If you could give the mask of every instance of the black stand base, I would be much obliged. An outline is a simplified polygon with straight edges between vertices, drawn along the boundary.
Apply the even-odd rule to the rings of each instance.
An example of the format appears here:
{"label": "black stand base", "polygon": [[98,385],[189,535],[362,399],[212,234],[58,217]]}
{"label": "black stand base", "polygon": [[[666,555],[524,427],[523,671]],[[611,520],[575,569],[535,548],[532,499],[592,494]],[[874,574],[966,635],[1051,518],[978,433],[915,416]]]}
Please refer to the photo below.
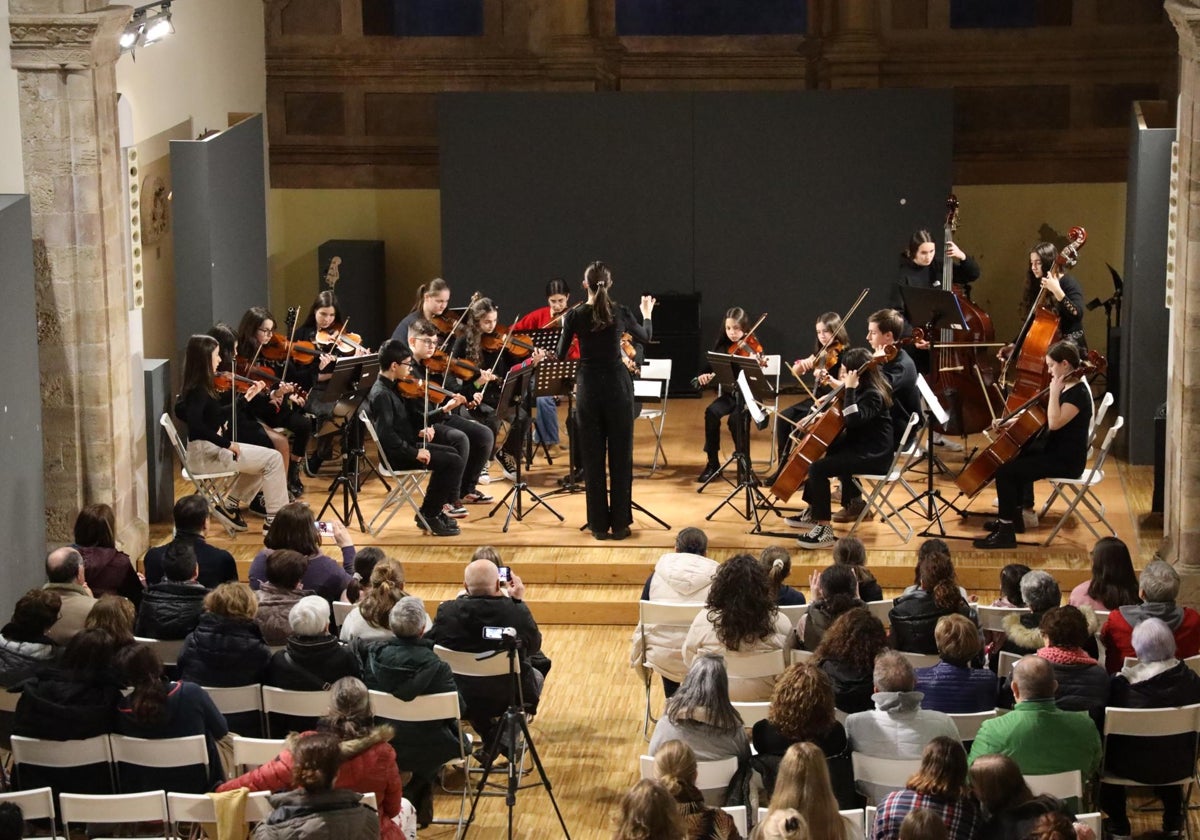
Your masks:
{"label": "black stand base", "polygon": [[[507,504],[508,509],[502,531],[506,533],[513,519],[519,522],[523,520],[524,516],[536,509],[539,505],[543,506],[561,522],[566,520],[546,500],[546,498],[536,493],[521,479],[520,470],[520,465],[518,461],[518,471],[517,480],[503,497],[496,504],[488,514],[489,518],[495,515],[499,509]],[[533,502],[527,510],[523,505],[523,497],[526,493]]]}
{"label": "black stand base", "polygon": [[[331,484],[324,503],[316,517],[320,521],[327,510],[332,509],[333,513],[346,527],[350,527],[351,512],[356,516],[360,532],[366,533],[367,529],[358,501],[358,490],[365,478],[361,475],[360,462],[366,461],[369,472],[375,473],[389,490],[386,482],[366,457],[361,439],[352,443],[349,427],[351,422],[357,422],[356,416],[347,419],[342,428],[342,465],[338,475]],[[342,493],[341,514],[333,503],[340,487]]]}

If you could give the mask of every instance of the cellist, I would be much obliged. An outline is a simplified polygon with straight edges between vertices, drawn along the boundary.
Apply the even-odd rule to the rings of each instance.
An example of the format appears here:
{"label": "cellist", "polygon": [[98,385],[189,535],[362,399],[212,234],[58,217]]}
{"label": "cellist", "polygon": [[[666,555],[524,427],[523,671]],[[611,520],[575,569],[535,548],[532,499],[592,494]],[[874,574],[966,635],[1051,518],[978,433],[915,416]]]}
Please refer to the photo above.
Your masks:
{"label": "cellist", "polygon": [[1059,341],[1048,350],[1045,363],[1051,378],[1048,390],[1047,434],[1039,436],[1013,460],[998,467],[995,474],[995,484],[998,497],[998,518],[985,524],[990,534],[973,542],[976,548],[987,549],[1016,547],[1015,534],[1024,532],[1022,499],[1032,495],[1030,488],[1035,480],[1051,477],[1078,477],[1086,467],[1089,431],[1093,412],[1092,396],[1086,381],[1074,376],[1082,358],[1078,348],[1072,341]]}
{"label": "cellist", "polygon": [[[1052,243],[1040,242],[1029,252],[1029,265],[1021,307],[1022,311],[1030,311],[1041,291],[1045,290],[1052,300],[1048,302],[1059,316],[1059,335],[1061,339],[1073,341],[1082,354],[1086,354],[1088,348],[1083,325],[1084,302],[1082,289],[1077,280],[1057,265],[1058,249]],[[997,358],[1004,362],[1014,353],[1025,336],[1021,335],[998,351]]]}

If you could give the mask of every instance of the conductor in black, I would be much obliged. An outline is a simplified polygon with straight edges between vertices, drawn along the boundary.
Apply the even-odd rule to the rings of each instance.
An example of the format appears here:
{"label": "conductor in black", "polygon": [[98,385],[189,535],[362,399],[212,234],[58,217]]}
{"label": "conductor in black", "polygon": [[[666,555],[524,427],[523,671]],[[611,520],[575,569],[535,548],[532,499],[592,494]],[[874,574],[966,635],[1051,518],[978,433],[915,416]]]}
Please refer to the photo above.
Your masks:
{"label": "conductor in black", "polygon": [[587,295],[586,301],[566,314],[557,350],[558,358],[565,358],[573,338],[578,337],[580,358],[577,376],[577,429],[582,445],[582,464],[585,478],[588,527],[595,539],[624,539],[630,535],[633,431],[633,383],[621,359],[620,336],[632,326],[625,323],[627,310],[614,302],[610,295],[612,277],[609,268],[598,260],[586,268],[582,285]]}

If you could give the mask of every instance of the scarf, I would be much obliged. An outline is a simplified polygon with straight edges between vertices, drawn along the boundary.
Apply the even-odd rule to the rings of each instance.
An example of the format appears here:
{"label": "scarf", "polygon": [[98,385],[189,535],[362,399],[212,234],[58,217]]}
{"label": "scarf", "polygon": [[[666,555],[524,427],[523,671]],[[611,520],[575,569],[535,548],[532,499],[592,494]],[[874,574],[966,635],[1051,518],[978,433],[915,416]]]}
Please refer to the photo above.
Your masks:
{"label": "scarf", "polygon": [[1068,648],[1049,646],[1038,649],[1035,655],[1057,665],[1098,665],[1097,661],[1086,653],[1082,648]]}

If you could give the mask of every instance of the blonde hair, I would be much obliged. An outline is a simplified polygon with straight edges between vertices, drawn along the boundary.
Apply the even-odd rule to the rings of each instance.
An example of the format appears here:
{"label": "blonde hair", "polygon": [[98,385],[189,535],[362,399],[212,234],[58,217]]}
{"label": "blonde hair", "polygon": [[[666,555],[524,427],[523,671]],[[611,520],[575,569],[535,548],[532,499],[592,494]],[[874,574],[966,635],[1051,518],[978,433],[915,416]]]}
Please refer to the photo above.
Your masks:
{"label": "blonde hair", "polygon": [[613,836],[614,840],[687,840],[687,828],[673,798],[664,785],[654,780],[641,779],[622,797],[616,821],[616,829]]}
{"label": "blonde hair", "polygon": [[205,610],[210,613],[231,618],[253,619],[257,613],[258,602],[249,587],[235,581],[228,581],[219,585],[205,596],[203,604]]}
{"label": "blonde hair", "polygon": [[663,744],[655,755],[655,769],[659,780],[675,799],[679,799],[695,786],[698,771],[696,758],[694,752],[684,741],[672,740]]}
{"label": "blonde hair", "polygon": [[389,615],[395,605],[404,595],[405,575],[401,564],[397,560],[386,558],[376,564],[371,573],[369,587],[360,604],[361,615],[375,628],[389,629]]}
{"label": "blonde hair", "polygon": [[798,811],[808,824],[810,837],[814,840],[844,840],[844,829],[832,789],[825,756],[821,749],[809,742],[799,742],[790,746],[780,762],[773,794],[770,801],[770,810],[775,811],[793,808]]}

